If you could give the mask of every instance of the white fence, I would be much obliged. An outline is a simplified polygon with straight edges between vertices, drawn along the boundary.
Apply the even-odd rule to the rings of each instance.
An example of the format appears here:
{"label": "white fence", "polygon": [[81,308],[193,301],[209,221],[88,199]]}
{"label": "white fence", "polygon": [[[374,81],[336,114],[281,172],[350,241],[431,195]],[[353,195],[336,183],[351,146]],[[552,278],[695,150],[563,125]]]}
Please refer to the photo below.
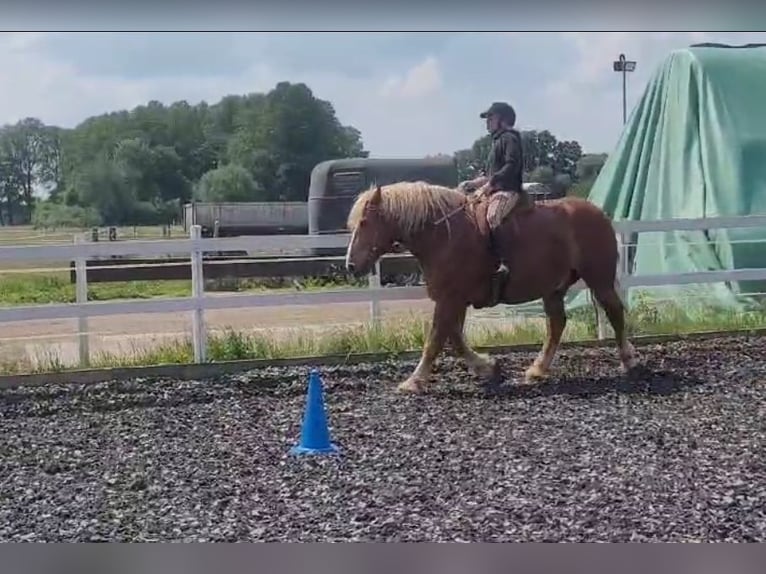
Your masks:
{"label": "white fence", "polygon": [[[141,313],[165,313],[192,312],[192,336],[195,362],[206,361],[205,311],[214,309],[369,302],[371,321],[377,321],[380,316],[380,302],[425,299],[425,287],[380,287],[380,273],[370,277],[369,288],[269,294],[235,294],[211,297],[205,294],[202,259],[203,252],[236,250],[255,251],[273,254],[301,249],[346,247],[349,235],[307,236],[262,236],[201,239],[199,226],[192,226],[190,239],[88,243],[79,242],[73,245],[0,247],[0,267],[6,262],[27,262],[37,260],[75,261],[76,285],[76,303],[54,304],[0,308],[0,323],[37,320],[78,319],[79,359],[81,366],[89,365],[88,317]],[[192,273],[192,297],[106,302],[87,302],[86,260],[93,257],[126,256],[148,256],[184,255],[190,257]],[[623,290],[633,287],[758,280],[766,280],[766,268],[631,276],[627,267],[627,237],[635,233],[745,228],[766,228],[766,216],[747,216],[718,218],[617,222],[615,227],[621,250],[620,280]],[[600,321],[599,336],[603,338],[604,332]],[[584,289],[581,281],[572,289]]]}

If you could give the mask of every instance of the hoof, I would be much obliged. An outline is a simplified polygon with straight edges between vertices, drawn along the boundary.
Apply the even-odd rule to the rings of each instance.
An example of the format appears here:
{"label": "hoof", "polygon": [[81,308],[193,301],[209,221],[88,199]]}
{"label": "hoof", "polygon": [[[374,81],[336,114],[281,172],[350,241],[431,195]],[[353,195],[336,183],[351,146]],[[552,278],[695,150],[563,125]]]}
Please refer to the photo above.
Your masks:
{"label": "hoof", "polygon": [[500,387],[503,380],[503,375],[500,366],[497,362],[493,362],[487,369],[482,371],[480,387],[489,392],[497,391]]}
{"label": "hoof", "polygon": [[640,369],[640,364],[637,357],[635,355],[625,358],[621,359],[621,363],[622,369],[624,373],[629,375],[635,372]]}
{"label": "hoof", "polygon": [[417,394],[424,392],[424,383],[426,382],[421,379],[411,377],[406,380],[398,385],[397,390],[400,393]]}
{"label": "hoof", "polygon": [[645,366],[640,364],[637,360],[633,360],[630,364],[623,363],[622,369],[625,375],[629,380],[638,380],[643,378],[647,376],[649,372]]}
{"label": "hoof", "polygon": [[527,369],[525,373],[525,382],[528,384],[533,384],[542,380],[548,377],[548,372],[543,369],[539,364],[535,363]]}
{"label": "hoof", "polygon": [[501,374],[500,368],[498,362],[487,355],[479,355],[482,361],[479,365],[474,368],[475,373],[483,380],[490,381],[499,378]]}
{"label": "hoof", "polygon": [[636,372],[640,370],[640,366],[638,361],[634,361],[628,362],[622,362],[622,370],[625,374],[629,375]]}
{"label": "hoof", "polygon": [[631,343],[627,343],[625,348],[621,349],[620,357],[622,368],[625,373],[629,373],[639,366],[638,358],[635,349]]}
{"label": "hoof", "polygon": [[495,361],[492,367],[492,372],[489,378],[493,385],[497,385],[501,383],[503,379],[503,375],[502,370],[499,363]]}

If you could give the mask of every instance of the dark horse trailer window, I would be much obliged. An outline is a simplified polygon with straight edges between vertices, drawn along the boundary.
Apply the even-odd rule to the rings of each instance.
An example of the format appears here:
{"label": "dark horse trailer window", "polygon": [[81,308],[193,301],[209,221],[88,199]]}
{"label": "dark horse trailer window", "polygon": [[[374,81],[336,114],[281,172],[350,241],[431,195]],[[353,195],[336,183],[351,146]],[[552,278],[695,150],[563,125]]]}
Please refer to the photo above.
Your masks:
{"label": "dark horse trailer window", "polygon": [[337,172],[332,175],[333,195],[356,195],[364,188],[364,173],[359,171],[347,172]]}

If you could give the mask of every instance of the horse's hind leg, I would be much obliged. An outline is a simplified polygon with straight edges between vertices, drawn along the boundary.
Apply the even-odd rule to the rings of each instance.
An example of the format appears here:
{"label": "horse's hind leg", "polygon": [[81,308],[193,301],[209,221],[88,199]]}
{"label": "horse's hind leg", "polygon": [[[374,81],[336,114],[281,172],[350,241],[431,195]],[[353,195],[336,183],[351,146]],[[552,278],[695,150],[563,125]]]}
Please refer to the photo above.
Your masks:
{"label": "horse's hind leg", "polygon": [[608,287],[598,288],[591,288],[596,299],[603,308],[614,331],[620,359],[623,368],[627,373],[637,366],[638,362],[637,355],[634,347],[627,337],[625,326],[625,308],[619,295],[616,290],[614,284]]}
{"label": "horse's hind leg", "polygon": [[546,316],[548,337],[540,353],[525,373],[525,378],[529,383],[547,376],[556,354],[567,322],[564,300],[565,291],[558,291],[542,299]]}

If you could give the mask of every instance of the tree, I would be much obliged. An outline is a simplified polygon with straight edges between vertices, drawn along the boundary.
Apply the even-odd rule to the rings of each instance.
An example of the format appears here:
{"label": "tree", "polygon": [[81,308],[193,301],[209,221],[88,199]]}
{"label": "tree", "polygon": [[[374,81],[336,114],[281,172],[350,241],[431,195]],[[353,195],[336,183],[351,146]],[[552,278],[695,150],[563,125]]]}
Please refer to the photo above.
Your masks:
{"label": "tree", "polygon": [[40,179],[44,184],[48,195],[54,198],[65,189],[63,158],[63,153],[62,149],[65,135],[65,130],[55,126],[45,126],[46,144],[43,149],[41,161]]}
{"label": "tree", "polygon": [[477,176],[478,172],[477,166],[475,160],[475,158],[471,149],[457,150],[454,155],[457,167],[458,174],[458,178],[460,181],[464,181],[472,179]]}
{"label": "tree", "polygon": [[566,173],[561,173],[554,176],[553,180],[550,185],[553,192],[557,195],[564,195],[569,192],[573,185],[572,179],[570,175]]}
{"label": "tree", "polygon": [[[560,141],[548,130],[538,131],[521,131],[521,136],[524,153],[523,181],[541,183],[567,189],[577,180],[577,166],[582,154],[581,145],[575,141]],[[483,170],[491,145],[491,136],[488,134],[476,140],[470,149],[457,150],[454,155],[458,166],[458,173],[461,180],[471,179]]]}
{"label": "tree", "polygon": [[20,206],[21,202],[22,177],[8,150],[5,146],[6,142],[0,139],[0,221],[4,224],[11,225],[21,222]]}
{"label": "tree", "polygon": [[183,162],[174,148],[165,145],[149,146],[143,139],[132,138],[118,142],[113,157],[113,161],[123,175],[127,185],[131,187],[131,194],[141,201],[152,202],[161,202],[175,199],[185,202],[191,197],[191,184],[183,174],[184,168]]}
{"label": "tree", "polygon": [[267,192],[268,200],[306,201],[311,171],[316,164],[326,160],[347,157],[366,157],[358,130],[341,125],[330,102],[316,98],[306,84],[281,82],[258,103],[256,107],[243,115],[242,120],[228,146],[227,159],[248,169],[256,182]]}
{"label": "tree", "polygon": [[535,168],[527,177],[530,182],[545,184],[551,184],[554,180],[556,174],[551,166],[547,165],[542,165]]}
{"label": "tree", "polygon": [[567,174],[572,178],[576,178],[576,168],[578,163],[582,156],[582,149],[579,143],[575,141],[562,141],[557,143],[554,149],[552,166],[555,172],[559,174]]}
{"label": "tree", "polygon": [[26,118],[13,125],[0,128],[0,165],[2,163],[1,184],[6,216],[11,222],[28,221],[31,217],[35,199],[35,192],[39,190],[49,190],[56,185],[58,173],[57,160],[59,152],[57,132],[43,124],[40,120],[33,118]]}
{"label": "tree", "polygon": [[84,167],[78,174],[74,184],[77,194],[79,206],[92,207],[99,213],[104,224],[111,225],[119,225],[135,223],[134,215],[138,208],[138,198],[133,194],[134,190],[127,181],[119,166],[108,157],[101,157]]}
{"label": "tree", "polygon": [[70,206],[50,201],[44,201],[36,203],[32,217],[32,223],[35,228],[49,229],[66,228],[87,228],[99,225],[101,223],[101,219],[97,211],[92,208],[85,208],[78,206]]}
{"label": "tree", "polygon": [[522,141],[525,153],[525,172],[532,172],[540,166],[549,166],[557,173],[566,173],[575,178],[575,165],[583,153],[580,144],[575,141],[558,141],[556,137],[547,130],[539,131],[533,131],[522,132]]}
{"label": "tree", "polygon": [[487,156],[491,147],[491,136],[488,134],[480,138],[475,141],[470,149],[460,150],[455,153],[456,162],[458,167],[458,173],[461,181],[471,179],[476,177],[484,170]]}
{"label": "tree", "polygon": [[581,157],[576,166],[576,177],[580,180],[595,180],[606,162],[607,154],[586,154]]}
{"label": "tree", "polygon": [[195,189],[195,198],[201,201],[210,202],[241,202],[262,201],[263,191],[258,186],[247,169],[234,163],[209,171],[203,175]]}
{"label": "tree", "polygon": [[601,170],[607,159],[607,154],[586,154],[577,162],[576,171],[577,182],[573,189],[573,194],[582,197],[587,197]]}
{"label": "tree", "polygon": [[268,92],[226,96],[218,102],[192,105],[183,100],[167,105],[154,100],[130,110],[115,111],[89,118],[70,130],[48,125],[30,117],[15,125],[0,128],[0,223],[20,223],[30,221],[36,199],[46,204],[34,218],[42,223],[55,215],[58,220],[92,220],[93,212],[105,224],[146,224],[177,217],[181,204],[190,200],[193,191],[212,197],[258,200],[306,200],[311,172],[317,163],[331,159],[368,156],[358,129],[340,123],[330,102],[317,98],[307,85],[281,82]]}

